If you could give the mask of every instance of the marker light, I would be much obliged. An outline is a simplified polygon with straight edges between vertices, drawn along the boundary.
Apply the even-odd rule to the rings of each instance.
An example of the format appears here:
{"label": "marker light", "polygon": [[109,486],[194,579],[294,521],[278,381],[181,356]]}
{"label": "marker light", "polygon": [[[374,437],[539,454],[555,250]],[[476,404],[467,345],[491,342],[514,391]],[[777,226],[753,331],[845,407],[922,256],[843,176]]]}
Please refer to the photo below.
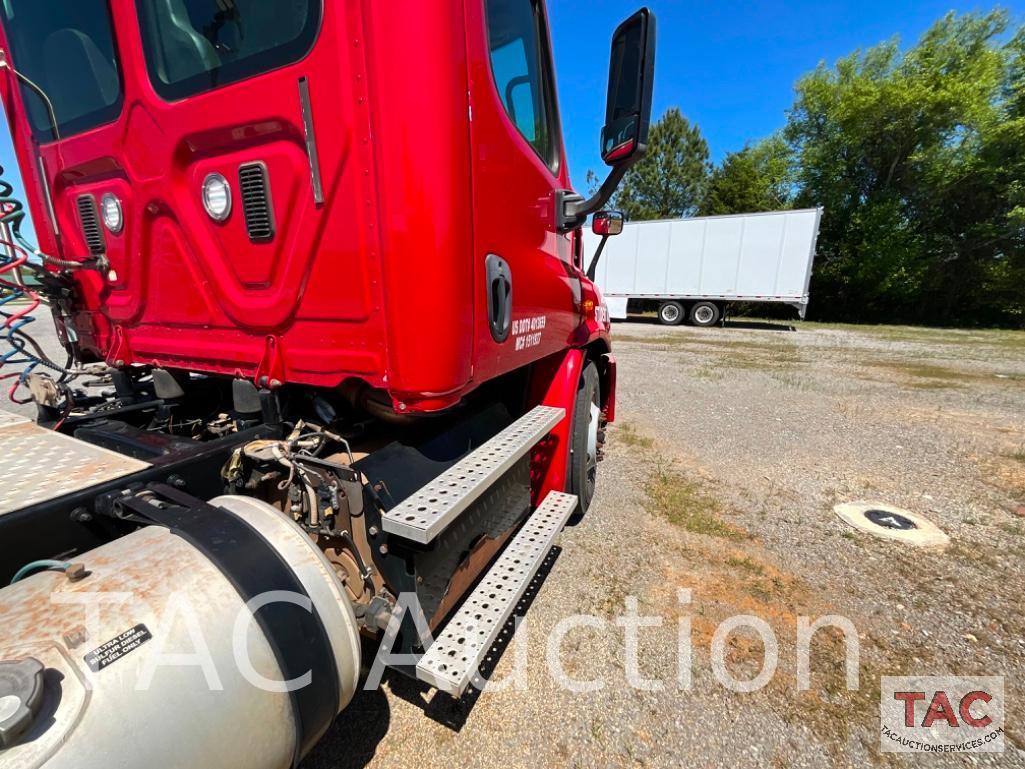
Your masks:
{"label": "marker light", "polygon": [[213,173],[206,177],[203,185],[202,194],[204,208],[210,217],[218,222],[223,222],[229,217],[232,207],[232,198],[230,185],[223,175]]}
{"label": "marker light", "polygon": [[101,204],[102,219],[106,227],[111,233],[116,234],[121,232],[124,224],[123,211],[120,200],[113,193],[107,193],[102,197]]}

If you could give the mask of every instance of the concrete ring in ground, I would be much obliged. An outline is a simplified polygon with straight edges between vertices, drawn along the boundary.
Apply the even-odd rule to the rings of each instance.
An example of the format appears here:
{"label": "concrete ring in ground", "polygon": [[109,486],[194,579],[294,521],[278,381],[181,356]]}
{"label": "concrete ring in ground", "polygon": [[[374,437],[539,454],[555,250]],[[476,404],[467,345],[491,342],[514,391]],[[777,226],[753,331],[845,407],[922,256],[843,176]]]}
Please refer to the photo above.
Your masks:
{"label": "concrete ring in ground", "polygon": [[853,502],[837,505],[834,509],[837,515],[844,521],[853,527],[877,537],[901,542],[920,547],[945,547],[949,542],[949,537],[935,524],[922,516],[885,503],[873,502]]}

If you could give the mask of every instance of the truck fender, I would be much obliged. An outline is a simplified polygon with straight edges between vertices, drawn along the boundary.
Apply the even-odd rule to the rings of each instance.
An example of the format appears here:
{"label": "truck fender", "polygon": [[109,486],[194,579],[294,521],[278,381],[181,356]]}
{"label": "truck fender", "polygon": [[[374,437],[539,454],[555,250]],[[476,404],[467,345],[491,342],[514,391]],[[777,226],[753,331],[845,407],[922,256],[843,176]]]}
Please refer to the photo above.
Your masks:
{"label": "truck fender", "polygon": [[585,350],[573,348],[548,357],[536,363],[532,371],[529,389],[531,406],[542,405],[565,408],[566,416],[535,449],[531,459],[532,489],[532,501],[535,506],[552,491],[562,492],[567,486],[569,469],[571,428],[578,384],[585,362]]}
{"label": "truck fender", "polygon": [[615,356],[609,352],[603,355],[597,360],[600,378],[602,409],[607,423],[615,423],[617,372],[617,364]]}

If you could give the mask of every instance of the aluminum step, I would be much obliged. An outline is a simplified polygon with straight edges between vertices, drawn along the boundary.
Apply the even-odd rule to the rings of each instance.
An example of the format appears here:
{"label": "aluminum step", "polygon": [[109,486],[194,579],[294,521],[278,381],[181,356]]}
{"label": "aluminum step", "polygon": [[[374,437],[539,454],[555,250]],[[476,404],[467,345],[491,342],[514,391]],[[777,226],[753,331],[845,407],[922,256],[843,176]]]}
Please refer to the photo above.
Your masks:
{"label": "aluminum step", "polygon": [[572,514],[577,509],[578,497],[553,491],[531,516],[420,660],[416,668],[417,679],[455,697],[461,697],[474,679],[480,666]]}
{"label": "aluminum step", "polygon": [[28,419],[12,413],[0,411],[0,516],[77,491],[126,476],[147,468],[149,464],[40,427]]}
{"label": "aluminum step", "polygon": [[452,467],[382,516],[383,531],[423,544],[430,543],[521,458],[525,455],[565,417],[565,408],[538,406]]}

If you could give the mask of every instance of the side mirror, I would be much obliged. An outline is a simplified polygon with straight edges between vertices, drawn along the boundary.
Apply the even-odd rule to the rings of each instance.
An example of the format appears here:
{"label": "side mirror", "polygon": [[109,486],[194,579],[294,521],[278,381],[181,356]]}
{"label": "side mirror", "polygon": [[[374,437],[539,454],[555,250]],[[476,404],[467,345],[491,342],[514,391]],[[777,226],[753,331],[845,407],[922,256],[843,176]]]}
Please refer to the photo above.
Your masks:
{"label": "side mirror", "polygon": [[655,17],[644,7],[616,29],[612,43],[606,117],[601,139],[602,160],[608,165],[615,166],[645,152],[647,145],[652,105],[655,47]]}
{"label": "side mirror", "polygon": [[583,225],[588,216],[600,211],[609,201],[631,167],[644,157],[647,147],[652,105],[656,40],[656,21],[654,15],[644,7],[616,29],[612,43],[606,123],[602,131],[601,144],[602,160],[613,168],[597,191],[588,200],[569,190],[559,191],[556,196],[556,226],[559,232],[569,232]]}
{"label": "side mirror", "polygon": [[592,230],[594,234],[601,236],[601,241],[593,257],[586,274],[591,281],[595,281],[597,268],[606,245],[610,237],[620,235],[623,231],[625,223],[625,216],[622,212],[614,211],[603,211],[595,214],[592,220]]}
{"label": "side mirror", "polygon": [[594,215],[592,222],[592,231],[596,235],[607,237],[620,235],[623,231],[625,222],[625,216],[622,212],[612,211],[604,211]]}

